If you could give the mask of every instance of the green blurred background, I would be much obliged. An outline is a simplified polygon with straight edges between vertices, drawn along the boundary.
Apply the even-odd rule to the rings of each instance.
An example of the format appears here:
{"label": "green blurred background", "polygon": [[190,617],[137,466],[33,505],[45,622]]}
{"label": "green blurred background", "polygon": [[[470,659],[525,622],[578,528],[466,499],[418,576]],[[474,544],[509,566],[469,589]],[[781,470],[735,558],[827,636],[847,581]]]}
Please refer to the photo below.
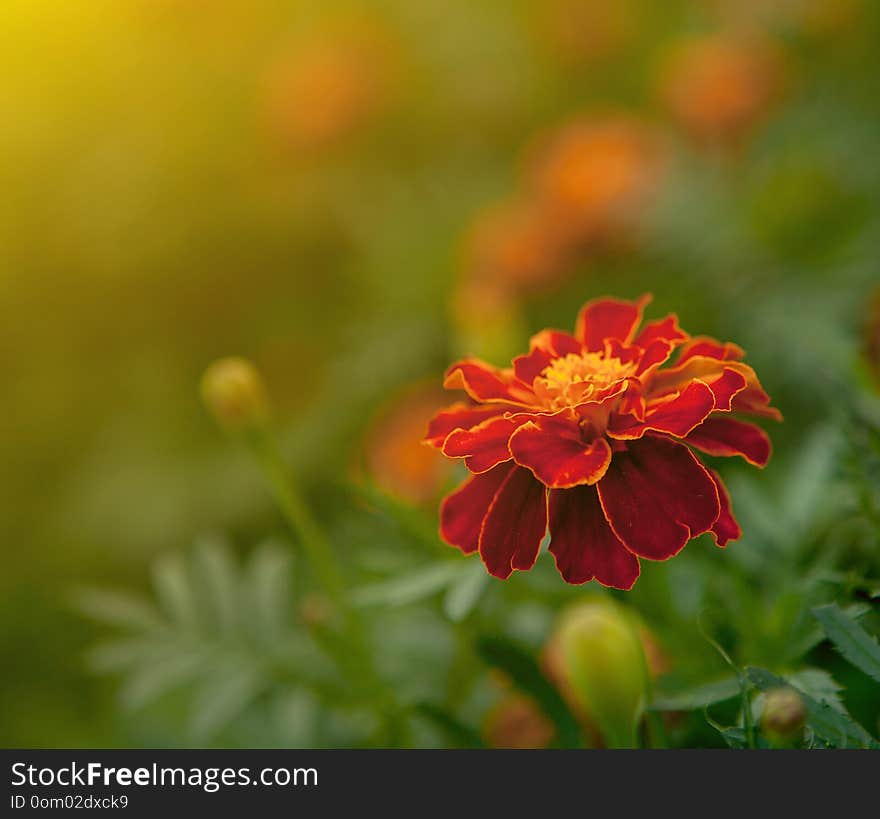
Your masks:
{"label": "green blurred background", "polygon": [[[765,473],[723,464],[744,526],[763,497],[772,522],[793,476],[819,483],[814,496],[801,484],[793,497],[831,501],[834,513],[856,494],[830,495],[851,429],[851,409],[872,401],[870,304],[880,280],[880,73],[880,6],[872,0],[631,0],[625,1],[383,0],[367,3],[217,0],[5,0],[0,11],[0,337],[3,401],[0,417],[0,663],[0,742],[6,746],[358,743],[351,726],[300,739],[274,734],[243,704],[214,732],[191,733],[173,696],[144,707],[119,705],[119,678],[93,675],[87,653],[108,631],[77,610],[79,589],[99,587],[148,592],[152,564],[220,532],[239,559],[285,529],[248,458],[222,435],[199,403],[198,379],[212,359],[233,353],[247,356],[263,371],[280,424],[285,454],[358,583],[381,579],[430,559],[453,562],[453,551],[430,541],[437,498],[455,477],[396,449],[370,450],[386,433],[416,439],[423,418],[393,417],[393,406],[439,378],[453,357],[473,351],[500,365],[543,326],[567,326],[588,297],[654,292],[653,316],[676,310],[685,329],[739,342],[787,420],[772,433],[777,453]],[[530,269],[506,287],[541,237],[505,252],[505,228],[479,233],[481,215],[504,203],[528,199],[543,137],[573,122],[602,123],[610,117],[636,123],[659,147],[659,163],[624,170],[639,177],[619,236],[617,212],[548,275]],[[461,625],[429,601],[391,609],[377,628],[404,675],[417,666],[423,692],[478,721],[491,696],[469,694],[480,674],[461,657]],[[558,606],[585,591],[564,587],[547,565],[533,577],[490,584],[481,627],[511,630],[537,645]],[[701,543],[703,557],[648,569],[632,602],[664,631],[649,577],[668,570],[694,595],[721,576],[738,545],[717,556]],[[868,522],[836,567],[876,573],[877,532]],[[614,148],[593,158],[592,174],[616,176]],[[722,44],[745,44],[745,68]],[[865,720],[876,720],[876,705],[855,702]],[[428,731],[413,743],[443,744]],[[761,629],[736,641],[761,643]],[[740,554],[760,555],[760,542]]]}

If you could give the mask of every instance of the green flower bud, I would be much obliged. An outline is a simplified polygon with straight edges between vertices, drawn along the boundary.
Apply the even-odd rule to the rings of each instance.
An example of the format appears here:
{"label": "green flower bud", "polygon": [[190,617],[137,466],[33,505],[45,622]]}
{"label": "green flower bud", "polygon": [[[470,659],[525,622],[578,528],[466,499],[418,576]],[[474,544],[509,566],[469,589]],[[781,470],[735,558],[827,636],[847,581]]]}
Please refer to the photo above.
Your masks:
{"label": "green flower bud", "polygon": [[761,727],[765,736],[771,744],[777,747],[786,747],[792,745],[802,738],[806,717],[806,709],[803,699],[795,689],[788,687],[781,687],[769,691],[765,694],[761,722]]}
{"label": "green flower bud", "polygon": [[636,624],[622,608],[609,600],[597,600],[576,605],[563,616],[556,635],[562,659],[561,669],[567,687],[576,703],[595,720],[607,746],[612,748],[635,747],[637,743],[637,730],[646,705],[648,684],[646,660]]}
{"label": "green flower bud", "polygon": [[240,357],[231,357],[218,360],[210,365],[202,377],[201,386],[201,394],[204,403],[222,426],[231,429],[241,429],[251,427],[264,422],[268,415],[268,404],[265,388],[260,374],[250,362]]}

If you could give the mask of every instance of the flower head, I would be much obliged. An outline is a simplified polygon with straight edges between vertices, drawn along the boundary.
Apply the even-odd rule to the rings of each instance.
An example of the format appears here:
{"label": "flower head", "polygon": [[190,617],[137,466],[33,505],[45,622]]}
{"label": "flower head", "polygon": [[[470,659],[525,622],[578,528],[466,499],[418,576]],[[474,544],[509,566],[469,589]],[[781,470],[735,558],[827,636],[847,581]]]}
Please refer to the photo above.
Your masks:
{"label": "flower head", "polygon": [[628,240],[662,178],[665,152],[657,134],[643,122],[622,114],[602,117],[577,119],[545,136],[536,146],[530,167],[533,196],[575,243],[610,245]]}
{"label": "flower head", "polygon": [[762,118],[777,97],[781,85],[782,66],[778,53],[762,41],[736,38],[722,34],[718,34],[681,42],[669,53],[661,70],[659,94],[671,114],[697,139],[708,142],[735,142]]}
{"label": "flower head", "polygon": [[546,329],[532,338],[529,352],[516,358],[510,368],[498,369],[474,358],[458,362],[447,370],[445,388],[463,390],[467,398],[438,413],[430,423],[426,441],[449,457],[462,459],[472,476],[444,500],[441,509],[441,536],[467,554],[478,550],[489,572],[500,579],[533,566],[549,526],[550,550],[565,581],[576,584],[595,579],[608,586],[629,590],[639,576],[639,559],[664,560],[676,555],[690,539],[710,531],[719,547],[740,536],[721,478],[701,463],[695,451],[717,456],[738,456],[762,468],[770,458],[770,442],[763,430],[739,417],[752,415],[781,420],[739,346],[685,334],[673,314],[639,327],[649,295],[631,302],[606,298],[587,303],[579,313],[574,334]]}

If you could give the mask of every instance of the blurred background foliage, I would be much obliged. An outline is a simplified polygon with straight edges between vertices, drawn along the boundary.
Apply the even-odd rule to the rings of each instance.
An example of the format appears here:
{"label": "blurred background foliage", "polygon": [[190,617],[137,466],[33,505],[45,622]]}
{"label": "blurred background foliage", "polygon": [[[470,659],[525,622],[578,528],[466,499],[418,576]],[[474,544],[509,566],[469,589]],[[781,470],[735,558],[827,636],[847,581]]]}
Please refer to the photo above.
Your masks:
{"label": "blurred background foliage", "polygon": [[[760,665],[789,678],[814,699],[844,705],[874,735],[880,713],[876,684],[830,649],[809,609],[834,600],[876,634],[880,578],[880,154],[879,5],[873,0],[631,0],[295,2],[291,0],[5,0],[0,11],[0,358],[5,396],[0,421],[0,532],[5,567],[0,575],[0,742],[12,746],[349,745],[388,743],[374,712],[341,678],[325,650],[332,618],[247,455],[224,439],[198,402],[197,379],[213,358],[235,353],[255,361],[269,386],[287,460],[346,567],[384,678],[413,712],[397,741],[413,745],[546,744],[566,736],[565,706],[541,682],[512,694],[510,676],[486,670],[515,645],[538,665],[559,612],[571,602],[610,593],[563,585],[545,556],[533,572],[499,583],[436,539],[436,503],[460,475],[417,444],[427,417],[443,402],[439,375],[454,356],[473,352],[501,365],[542,326],[567,326],[588,297],[654,293],[653,315],[676,310],[686,330],[740,342],[787,421],[771,429],[776,455],[762,474],[738,463],[720,463],[746,536],[723,553],[702,538],[670,564],[648,565],[633,592],[618,596],[648,630],[659,691],[671,695],[717,682],[726,698],[712,708],[718,722],[740,720],[727,666],[703,635],[711,635],[741,668]],[[700,709],[720,694],[668,702],[666,727],[673,744],[724,744]],[[553,725],[532,706],[543,698]]]}

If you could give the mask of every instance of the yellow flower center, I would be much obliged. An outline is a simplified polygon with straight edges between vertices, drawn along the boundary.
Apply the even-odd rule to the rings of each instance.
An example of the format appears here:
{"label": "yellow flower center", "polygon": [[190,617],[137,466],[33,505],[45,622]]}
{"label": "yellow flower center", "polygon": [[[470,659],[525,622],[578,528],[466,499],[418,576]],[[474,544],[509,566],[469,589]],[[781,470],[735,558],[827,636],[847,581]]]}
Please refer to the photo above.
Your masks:
{"label": "yellow flower center", "polygon": [[558,409],[594,400],[601,391],[635,373],[636,367],[635,362],[625,363],[617,358],[606,357],[604,353],[589,352],[581,355],[572,353],[551,362],[535,380],[533,387],[536,395],[551,408]]}

